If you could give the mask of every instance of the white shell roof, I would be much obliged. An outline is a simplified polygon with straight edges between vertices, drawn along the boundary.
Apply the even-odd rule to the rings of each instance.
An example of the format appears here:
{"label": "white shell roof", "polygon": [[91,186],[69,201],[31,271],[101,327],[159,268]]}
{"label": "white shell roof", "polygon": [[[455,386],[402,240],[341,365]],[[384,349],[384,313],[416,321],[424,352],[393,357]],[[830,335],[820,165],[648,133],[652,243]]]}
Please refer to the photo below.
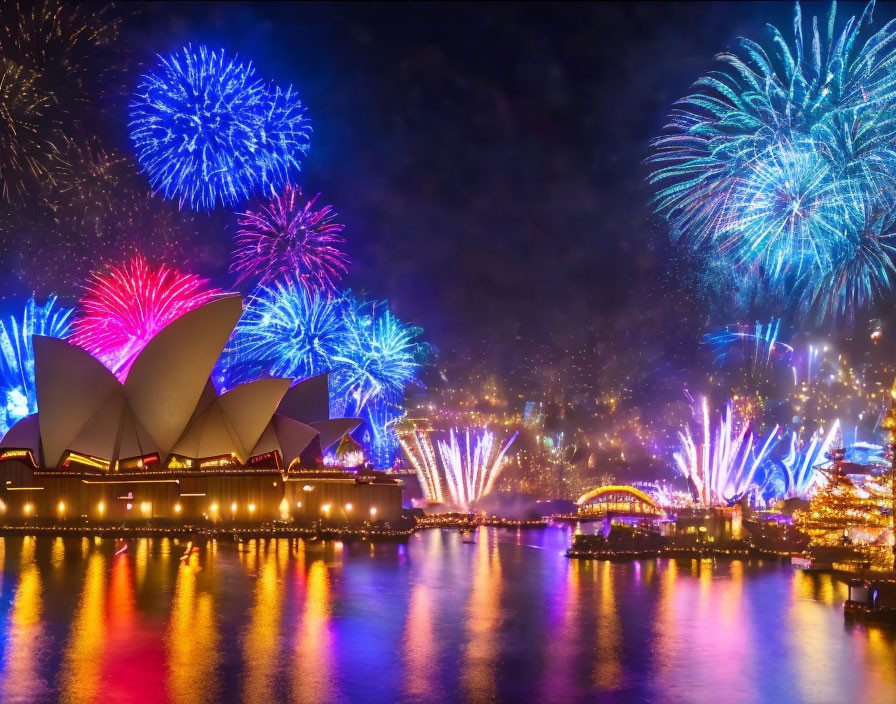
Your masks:
{"label": "white shell roof", "polygon": [[328,375],[314,377],[290,387],[290,379],[265,379],[238,386],[219,397],[209,379],[213,367],[240,316],[242,306],[240,297],[227,295],[189,312],[159,332],[137,357],[124,384],[87,352],[60,339],[34,336],[35,365],[39,412],[14,424],[0,446],[31,448],[37,457],[42,447],[45,467],[57,467],[67,450],[113,461],[159,452],[163,464],[172,453],[195,459],[234,453],[243,463],[252,456],[277,449],[287,467],[318,435],[324,449],[358,426],[360,419],[329,419]]}

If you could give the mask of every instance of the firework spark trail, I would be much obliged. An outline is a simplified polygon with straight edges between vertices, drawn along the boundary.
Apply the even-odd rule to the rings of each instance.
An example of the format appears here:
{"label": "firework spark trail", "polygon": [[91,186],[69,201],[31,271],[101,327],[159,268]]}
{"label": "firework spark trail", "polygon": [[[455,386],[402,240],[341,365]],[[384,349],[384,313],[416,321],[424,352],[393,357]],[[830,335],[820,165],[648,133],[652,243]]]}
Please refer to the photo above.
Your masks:
{"label": "firework spark trail", "polygon": [[452,502],[463,511],[468,511],[478,501],[492,491],[495,482],[503,467],[505,454],[519,433],[514,433],[499,452],[495,453],[495,434],[487,429],[481,429],[476,435],[469,427],[464,434],[462,445],[454,429],[450,431],[448,441],[439,440],[437,444],[444,472],[446,485]]}
{"label": "firework spark trail", "polygon": [[12,316],[7,324],[0,320],[0,404],[0,435],[5,434],[14,423],[21,418],[37,411],[34,358],[32,340],[34,334],[66,339],[70,331],[73,309],[57,307],[55,295],[39,306],[34,298],[28,299],[20,320]]}
{"label": "firework spark trail", "polygon": [[58,122],[48,114],[55,103],[54,98],[39,87],[36,76],[29,71],[4,59],[0,59],[0,169],[0,201],[20,203],[37,191],[42,184],[52,181],[54,171],[59,166],[59,145],[61,141]]}
{"label": "firework spark trail", "polygon": [[124,380],[137,355],[160,330],[186,313],[214,299],[221,291],[208,288],[208,280],[189,274],[183,274],[164,265],[154,269],[142,258],[137,257],[121,267],[111,267],[107,274],[93,274],[79,303],[79,317],[75,320],[72,341],[92,354],[105,364],[119,379]]}
{"label": "firework spark trail", "polygon": [[719,421],[717,431],[713,433],[708,401],[704,396],[698,410],[702,432],[702,439],[700,443],[695,442],[688,427],[679,434],[680,450],[673,454],[674,461],[683,475],[693,483],[700,501],[704,506],[726,505],[746,494],[754,487],[756,474],[777,443],[779,426],[775,426],[763,442],[758,443],[750,431],[749,422],[736,423],[733,406],[729,403]]}
{"label": "firework spark trail", "polygon": [[[443,503],[444,499],[435,452],[428,432],[418,430],[408,433],[399,433],[399,441],[417,474],[426,500],[435,503]],[[409,442],[407,438],[412,438],[413,444]]]}
{"label": "firework spark trail", "polygon": [[749,349],[751,362],[754,369],[760,366],[769,366],[775,354],[780,358],[790,359],[794,352],[794,348],[778,339],[781,320],[775,319],[766,324],[757,322],[753,327],[735,326],[730,326],[718,332],[704,334],[702,342],[716,350],[716,364],[723,364],[729,356],[733,347],[738,344],[745,350]]}
{"label": "firework spark trail", "polygon": [[801,446],[796,433],[792,433],[787,455],[779,460],[777,464],[783,468],[786,482],[784,498],[798,497],[809,499],[824,478],[824,474],[818,468],[829,463],[827,456],[840,429],[840,423],[837,419],[832,425],[826,436],[822,439],[820,432],[813,433],[807,446]]}

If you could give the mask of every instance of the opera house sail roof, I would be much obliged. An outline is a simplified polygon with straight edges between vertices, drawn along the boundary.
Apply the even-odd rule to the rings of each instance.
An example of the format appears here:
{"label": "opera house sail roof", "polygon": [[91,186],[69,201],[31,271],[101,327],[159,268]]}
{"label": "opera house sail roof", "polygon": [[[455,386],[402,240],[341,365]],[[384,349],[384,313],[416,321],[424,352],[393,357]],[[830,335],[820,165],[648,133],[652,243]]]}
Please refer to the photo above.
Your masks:
{"label": "opera house sail roof", "polygon": [[205,466],[246,465],[273,459],[278,467],[287,467],[311,447],[322,452],[360,424],[360,418],[329,418],[328,378],[325,374],[293,384],[291,379],[269,378],[246,383],[219,395],[209,377],[242,313],[242,298],[228,294],[190,311],[160,331],[139,354],[123,382],[86,351],[63,340],[35,335],[33,339],[38,412],[17,422],[0,441],[0,449],[30,450],[36,465],[46,469],[64,468],[74,464],[109,472],[123,466],[157,463],[158,468],[200,468]]}

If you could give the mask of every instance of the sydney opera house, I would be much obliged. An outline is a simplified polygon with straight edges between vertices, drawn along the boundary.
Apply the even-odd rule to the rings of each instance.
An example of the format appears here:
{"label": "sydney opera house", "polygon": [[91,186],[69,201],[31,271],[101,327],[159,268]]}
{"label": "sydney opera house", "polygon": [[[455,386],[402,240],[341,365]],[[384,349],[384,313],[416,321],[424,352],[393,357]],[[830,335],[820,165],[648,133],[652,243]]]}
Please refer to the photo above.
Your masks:
{"label": "sydney opera house", "polygon": [[0,441],[0,491],[7,520],[35,520],[120,522],[159,519],[187,523],[231,523],[284,521],[349,523],[398,519],[401,511],[401,483],[372,469],[354,471],[322,465],[323,454],[360,424],[359,419],[329,417],[328,376],[318,376],[293,385],[291,379],[269,378],[241,385],[219,395],[209,377],[242,312],[242,299],[237,295],[221,297],[182,316],[159,332],[141,351],[123,382],[87,352],[61,339],[33,336],[38,412],[19,421]]}

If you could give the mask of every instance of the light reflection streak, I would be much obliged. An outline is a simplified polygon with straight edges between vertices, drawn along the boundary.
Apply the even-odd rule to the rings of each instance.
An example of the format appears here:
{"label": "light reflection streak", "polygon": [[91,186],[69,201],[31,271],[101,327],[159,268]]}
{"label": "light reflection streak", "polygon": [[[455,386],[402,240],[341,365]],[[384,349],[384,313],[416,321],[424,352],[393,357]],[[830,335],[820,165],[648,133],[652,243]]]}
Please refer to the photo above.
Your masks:
{"label": "light reflection streak", "polygon": [[250,542],[253,552],[246,557],[251,563],[253,556],[258,563],[254,601],[249,614],[249,620],[243,643],[244,688],[243,701],[265,704],[276,700],[273,692],[279,649],[282,596],[282,586],[279,580],[278,567],[284,559],[282,552],[288,557],[288,541],[254,540]]}
{"label": "light reflection streak", "polygon": [[64,654],[60,680],[64,701],[75,702],[93,701],[98,693],[101,670],[101,658],[106,642],[105,611],[106,588],[105,577],[105,556],[98,550],[92,552],[87,559],[87,567],[80,599]]}
{"label": "light reflection streak", "polygon": [[208,570],[202,571],[192,564],[182,564],[178,567],[167,637],[167,691],[172,701],[184,704],[193,704],[215,701],[217,692],[217,671],[220,645],[217,628],[217,607],[213,594],[199,587],[200,576],[211,580],[210,573],[214,574],[214,560],[208,560]]}
{"label": "light reflection streak", "polygon": [[600,689],[611,690],[619,687],[622,676],[622,667],[620,659],[622,640],[620,621],[617,610],[612,570],[612,564],[608,561],[602,561],[598,569],[600,573],[598,584],[595,655],[593,674],[593,683]]}
{"label": "light reflection streak", "polygon": [[567,699],[568,684],[577,678],[577,667],[576,656],[580,648],[580,632],[579,595],[581,584],[581,572],[586,569],[583,562],[576,560],[571,560],[566,570],[557,573],[559,588],[553,595],[551,600],[558,610],[549,609],[549,621],[546,639],[551,644],[545,655],[545,675],[539,700],[549,702]]}
{"label": "light reflection streak", "polygon": [[55,571],[63,565],[65,549],[62,537],[56,537],[53,541],[51,551],[50,561]]}
{"label": "light reflection streak", "polygon": [[330,619],[330,580],[327,565],[320,559],[311,562],[305,582],[305,603],[294,653],[291,690],[291,701],[303,704],[331,701],[338,698],[335,684],[333,642]]}
{"label": "light reflection streak", "polygon": [[35,560],[36,540],[32,537],[24,537],[22,544],[19,565],[19,579],[11,609],[9,632],[3,659],[3,668],[0,674],[0,702],[28,701],[41,698],[47,684],[39,677],[38,662],[44,625],[41,619],[43,607],[41,574]]}
{"label": "light reflection streak", "polygon": [[437,655],[438,635],[435,631],[434,620],[436,605],[433,598],[432,590],[426,583],[418,583],[412,587],[408,612],[402,640],[404,653],[404,692],[409,701],[426,702],[444,697],[438,678],[438,664]]}
{"label": "light reflection streak", "polygon": [[833,604],[835,587],[830,575],[809,575],[796,571],[793,580],[793,596],[787,617],[793,627],[788,629],[796,672],[794,685],[806,701],[824,701],[828,692],[838,691],[837,671],[829,666],[830,658],[840,656],[834,643],[827,636],[826,614],[822,604]]}
{"label": "light reflection streak", "polygon": [[136,542],[135,559],[136,589],[142,591],[146,579],[150,550],[150,540],[147,538],[138,538]]}
{"label": "light reflection streak", "polygon": [[466,632],[467,638],[461,670],[462,687],[470,702],[491,701],[496,700],[496,662],[498,651],[498,631],[501,616],[502,578],[497,542],[492,547],[489,532],[484,526],[480,526],[477,533],[476,557],[473,565],[472,590],[467,610]]}

